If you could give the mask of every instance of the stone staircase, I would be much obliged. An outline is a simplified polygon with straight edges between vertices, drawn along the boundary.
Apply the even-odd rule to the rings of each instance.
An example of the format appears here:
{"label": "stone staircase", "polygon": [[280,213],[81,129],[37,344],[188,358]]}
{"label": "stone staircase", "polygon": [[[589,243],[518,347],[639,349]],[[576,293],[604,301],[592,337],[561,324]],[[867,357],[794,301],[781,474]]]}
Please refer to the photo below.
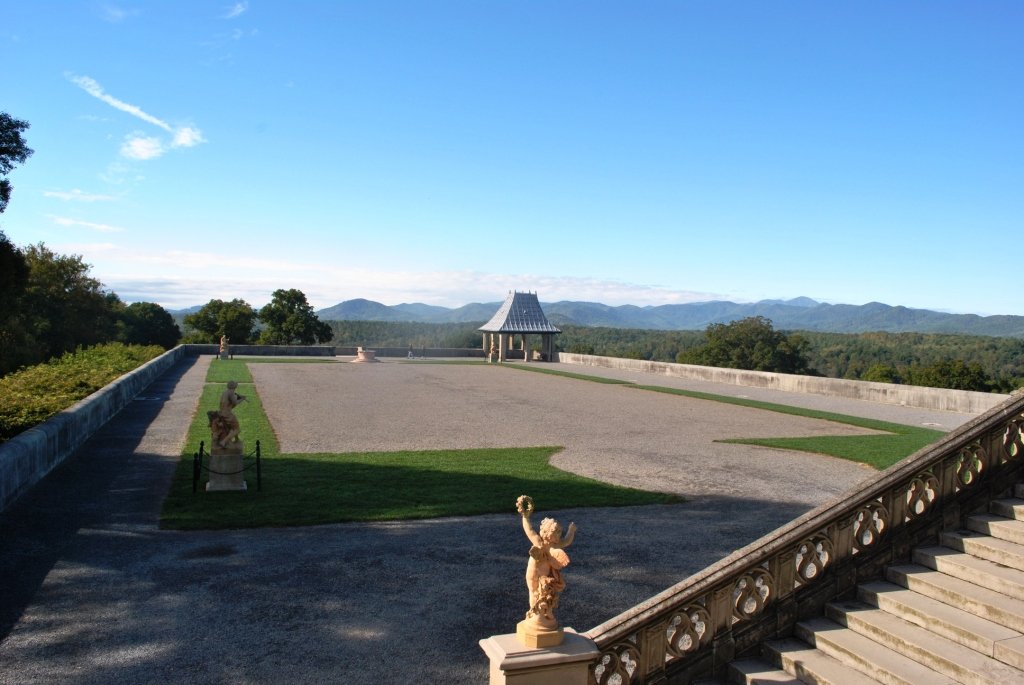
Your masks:
{"label": "stone staircase", "polygon": [[885,579],[858,585],[856,599],[829,603],[823,616],[798,623],[793,637],[764,643],[761,659],[736,660],[729,665],[729,682],[745,684],[810,683],[816,685],[854,685],[884,683],[888,685],[943,685],[947,684],[996,685],[1024,684],[1024,486],[1017,484],[1013,498],[992,501],[989,514],[969,516],[966,529],[941,534],[940,545],[914,549],[912,563],[887,567]]}

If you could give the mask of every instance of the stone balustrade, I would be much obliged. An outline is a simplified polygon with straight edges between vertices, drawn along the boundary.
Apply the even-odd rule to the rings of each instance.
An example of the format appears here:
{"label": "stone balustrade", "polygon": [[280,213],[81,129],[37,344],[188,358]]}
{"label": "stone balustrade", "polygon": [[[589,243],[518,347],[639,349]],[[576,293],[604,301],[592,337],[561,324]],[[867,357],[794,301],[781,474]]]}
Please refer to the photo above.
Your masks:
{"label": "stone balustrade", "polygon": [[989,501],[1014,486],[1024,471],[1024,393],[1017,393],[983,415],[883,472],[876,480],[814,510],[634,608],[582,634],[594,642],[601,654],[590,665],[590,682],[596,685],[683,682],[723,676],[726,665],[733,658],[757,652],[760,642],[788,635],[797,621],[820,614],[826,603],[854,589],[859,581],[877,577],[888,563],[908,561],[912,549],[919,544],[936,541],[940,532],[958,528],[966,515],[985,509]]}

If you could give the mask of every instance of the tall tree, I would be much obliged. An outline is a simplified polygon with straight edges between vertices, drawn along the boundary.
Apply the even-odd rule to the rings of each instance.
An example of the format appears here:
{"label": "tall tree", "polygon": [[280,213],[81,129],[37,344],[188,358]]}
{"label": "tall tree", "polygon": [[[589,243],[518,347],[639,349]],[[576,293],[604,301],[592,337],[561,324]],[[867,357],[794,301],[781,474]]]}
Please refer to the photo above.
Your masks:
{"label": "tall tree", "polygon": [[1,229],[0,232],[0,328],[17,311],[19,302],[28,279],[28,266],[22,252],[8,239]]}
{"label": "tall tree", "polygon": [[196,312],[184,317],[184,325],[193,332],[185,335],[185,340],[189,342],[206,343],[218,342],[222,335],[227,335],[232,344],[249,344],[252,340],[257,314],[254,308],[242,299],[234,299],[229,302],[217,299],[213,299]]}
{"label": "tall tree", "polygon": [[679,362],[729,368],[799,374],[810,372],[805,354],[808,346],[807,340],[799,334],[787,335],[774,329],[770,320],[760,315],[739,320],[726,324],[710,324],[705,332],[707,343],[703,346],[679,355]]}
{"label": "tall tree", "polygon": [[33,152],[26,144],[21,134],[30,127],[27,122],[13,118],[5,112],[0,112],[0,176],[5,177],[0,179],[0,213],[5,210],[11,195],[12,186],[6,177],[13,169],[15,165],[24,163]]}
{"label": "tall tree", "polygon": [[175,346],[181,337],[181,332],[170,313],[158,304],[147,302],[136,302],[128,305],[121,311],[119,324],[120,330],[119,339],[126,344],[148,345],[153,344],[159,345],[167,349]]}
{"label": "tall tree", "polygon": [[116,337],[116,317],[122,305],[116,294],[104,290],[102,283],[89,275],[90,266],[77,255],[58,255],[41,243],[27,247],[24,254],[29,271],[24,293],[21,316],[28,322],[27,328],[39,349],[41,360],[78,348],[112,340]]}
{"label": "tall tree", "polygon": [[273,294],[271,302],[259,310],[259,318],[265,325],[258,341],[263,344],[279,345],[296,344],[308,345],[328,342],[334,337],[330,325],[320,321],[302,291],[297,289],[277,289]]}

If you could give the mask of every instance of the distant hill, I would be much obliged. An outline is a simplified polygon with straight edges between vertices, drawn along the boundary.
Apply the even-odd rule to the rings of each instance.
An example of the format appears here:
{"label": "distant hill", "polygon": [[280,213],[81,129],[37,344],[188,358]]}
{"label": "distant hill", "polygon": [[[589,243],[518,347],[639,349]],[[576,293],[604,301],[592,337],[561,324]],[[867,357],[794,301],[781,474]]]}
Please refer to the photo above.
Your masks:
{"label": "distant hill", "polygon": [[[548,318],[554,325],[568,325],[665,330],[702,330],[712,323],[725,323],[753,316],[763,316],[771,320],[776,329],[848,333],[873,332],[910,332],[997,336],[1002,337],[1024,337],[1024,316],[981,316],[970,314],[952,314],[873,302],[863,305],[825,304],[806,297],[790,300],[769,300],[745,304],[721,301],[639,307],[634,305],[611,306],[592,302],[564,301],[541,304]],[[455,309],[417,303],[389,306],[363,299],[342,302],[317,312],[320,320],[409,321],[432,323],[483,323],[490,319],[501,303],[472,303]]]}

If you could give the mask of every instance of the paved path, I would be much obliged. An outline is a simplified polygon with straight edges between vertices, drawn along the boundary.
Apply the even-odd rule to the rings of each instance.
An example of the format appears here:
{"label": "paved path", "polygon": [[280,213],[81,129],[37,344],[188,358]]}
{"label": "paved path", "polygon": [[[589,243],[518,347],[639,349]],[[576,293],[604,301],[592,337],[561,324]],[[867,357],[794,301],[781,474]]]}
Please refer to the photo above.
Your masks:
{"label": "paved path", "polygon": [[[289,529],[187,533],[158,530],[155,523],[210,359],[186,360],[156,382],[133,402],[75,456],[0,517],[0,683],[400,683],[423,682],[480,683],[486,681],[486,662],[476,640],[512,629],[524,605],[522,573],[527,545],[513,514],[386,524],[348,524]],[[554,512],[559,521],[575,520],[581,531],[572,549],[562,621],[583,630],[598,624],[806,511],[821,493],[787,500],[762,494],[706,492],[681,505]],[[595,386],[556,378],[549,388]],[[939,417],[952,424],[971,417],[951,415]]]}

